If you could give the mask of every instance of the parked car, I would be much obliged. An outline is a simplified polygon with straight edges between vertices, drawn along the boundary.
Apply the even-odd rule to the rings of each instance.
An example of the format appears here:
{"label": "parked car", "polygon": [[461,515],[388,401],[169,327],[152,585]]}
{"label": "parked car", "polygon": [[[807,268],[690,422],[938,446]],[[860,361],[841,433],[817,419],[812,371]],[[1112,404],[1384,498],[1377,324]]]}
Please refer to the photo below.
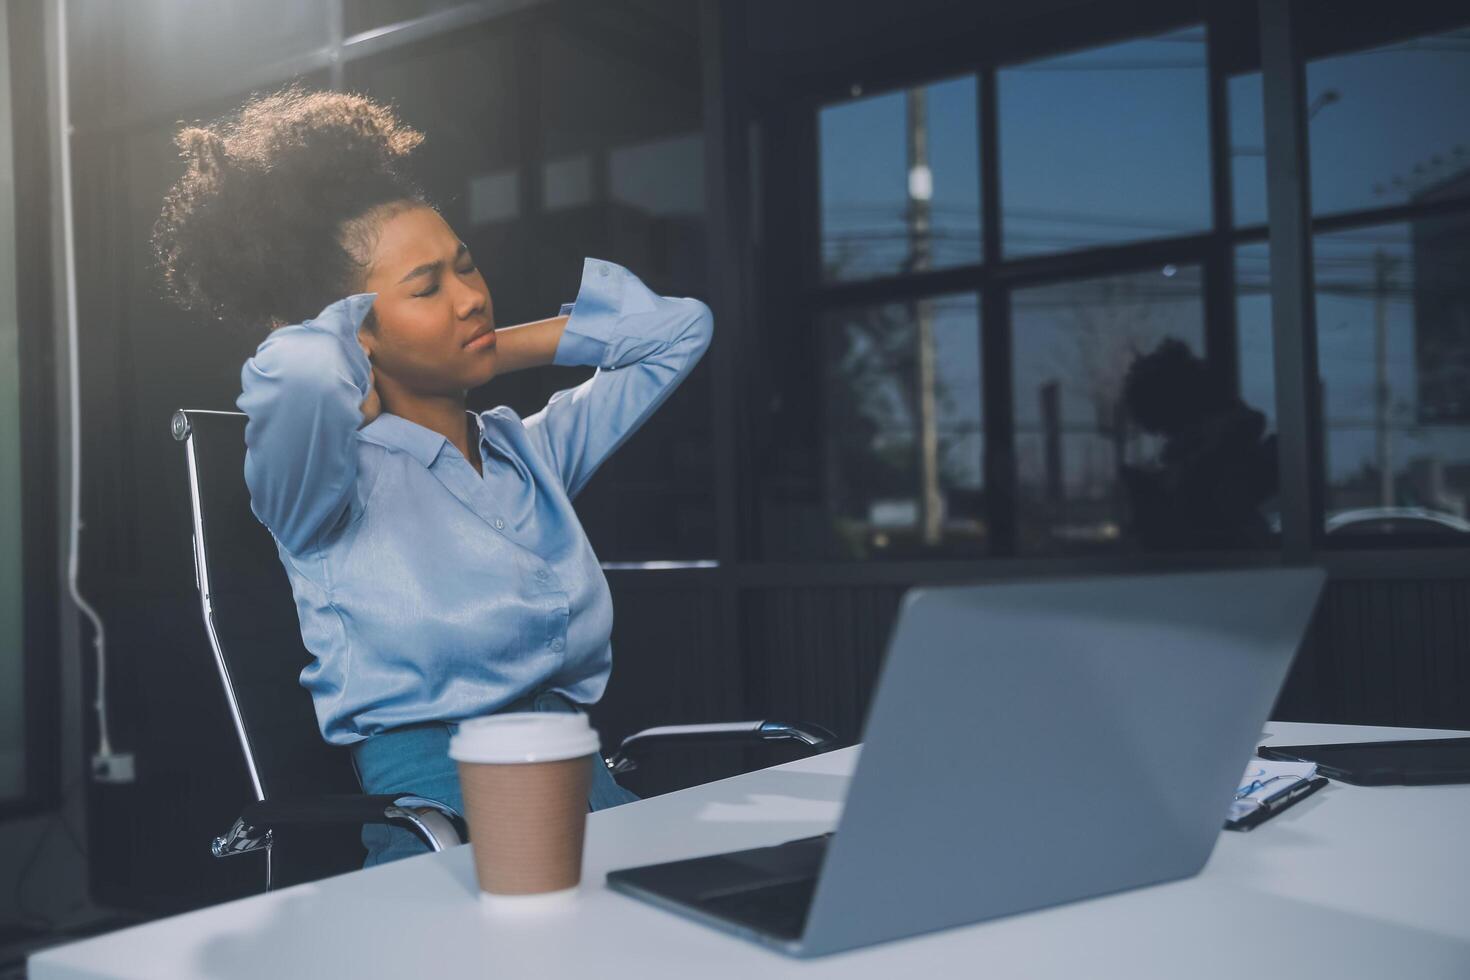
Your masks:
{"label": "parked car", "polygon": [[1457,534],[1470,533],[1470,522],[1451,513],[1419,507],[1369,507],[1342,511],[1328,515],[1325,524],[1325,533],[1333,535]]}
{"label": "parked car", "polygon": [[[1325,533],[1335,535],[1414,535],[1470,533],[1470,521],[1450,513],[1421,507],[1380,507],[1346,509],[1329,514],[1325,522]],[[1280,534],[1281,528],[1280,514],[1274,512],[1266,515],[1271,532]]]}

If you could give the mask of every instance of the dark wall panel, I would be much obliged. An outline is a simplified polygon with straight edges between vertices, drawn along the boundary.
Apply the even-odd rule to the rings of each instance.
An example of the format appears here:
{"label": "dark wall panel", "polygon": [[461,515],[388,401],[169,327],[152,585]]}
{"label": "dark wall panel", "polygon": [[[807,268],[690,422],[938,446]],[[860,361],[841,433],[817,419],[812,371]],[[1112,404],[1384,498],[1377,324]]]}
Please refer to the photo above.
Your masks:
{"label": "dark wall panel", "polygon": [[1401,581],[1342,581],[1330,583],[1319,612],[1275,711],[1275,718],[1332,723],[1470,729],[1470,580],[1405,580]]}
{"label": "dark wall panel", "polygon": [[[1415,727],[1470,729],[1470,581],[1341,581],[1331,582],[1271,717],[1280,720]],[[741,603],[751,709],[758,713],[787,716],[827,725],[846,743],[858,741],[903,590],[900,586],[822,587],[748,590]]]}
{"label": "dark wall panel", "polygon": [[[616,572],[608,574],[614,599],[613,668],[606,693],[590,714],[609,754],[624,736],[653,726],[741,720],[744,714],[741,664],[721,659],[720,632],[730,626],[722,621],[716,591],[700,584],[668,585],[658,582],[662,572]],[[664,749],[649,757],[640,769],[618,779],[635,793],[647,796],[732,775],[746,769],[745,755],[738,749],[715,746]]]}
{"label": "dark wall panel", "polygon": [[902,586],[878,586],[762,589],[748,591],[742,598],[743,647],[747,658],[750,708],[759,714],[820,724],[832,730],[843,744],[857,742],[902,593]]}
{"label": "dark wall panel", "polygon": [[[185,577],[159,587],[113,585],[95,601],[108,630],[107,680],[110,724],[117,749],[136,753],[137,780],[120,786],[89,783],[89,851],[93,898],[102,903],[151,912],[172,913],[253,893],[264,887],[264,866],[255,858],[220,861],[210,854],[211,838],[226,831],[253,794],[203,624],[190,566],[180,570]],[[89,726],[88,745],[95,745],[95,722]],[[91,650],[89,627],[82,641]],[[182,464],[174,475],[184,479]],[[183,542],[187,559],[187,529]]]}

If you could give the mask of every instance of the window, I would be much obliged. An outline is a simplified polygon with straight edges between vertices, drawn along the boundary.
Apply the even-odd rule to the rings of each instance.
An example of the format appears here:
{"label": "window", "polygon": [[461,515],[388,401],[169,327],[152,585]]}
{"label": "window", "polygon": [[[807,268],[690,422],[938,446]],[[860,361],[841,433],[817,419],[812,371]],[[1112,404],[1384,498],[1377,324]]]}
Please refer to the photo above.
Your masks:
{"label": "window", "polygon": [[976,77],[968,75],[902,91],[860,98],[820,109],[819,126],[822,264],[825,280],[849,280],[977,263],[981,260]]}
{"label": "window", "polygon": [[999,137],[1004,252],[1009,257],[1056,252],[1203,231],[1210,224],[1209,151],[1206,105],[1207,83],[1204,29],[1197,27],[1149,38],[1083,51],[1008,68],[998,73]]}
{"label": "window", "polygon": [[[0,186],[8,190],[0,198],[0,802],[20,797],[26,792],[26,674],[23,611],[22,422],[19,354],[19,330],[15,278],[16,242],[13,186],[15,177],[10,72],[0,72],[0,179]],[[7,18],[0,12],[0,53],[9,51]],[[8,68],[8,57],[0,59]]]}
{"label": "window", "polygon": [[332,0],[257,0],[248,4],[230,0],[195,0],[183,5],[174,0],[132,0],[124,5],[101,0],[75,0],[67,5],[67,26],[70,42],[79,50],[107,53],[72,63],[71,107],[76,126],[115,124],[121,117],[160,114],[165,107],[191,108],[201,100],[221,97],[257,74],[264,65],[281,64],[314,51],[329,43]]}
{"label": "window", "polygon": [[1264,414],[1239,402],[1205,359],[1201,276],[1199,267],[1166,265],[1161,268],[1018,290],[1013,296],[1015,407],[1019,497],[1018,540],[1022,555],[1076,554],[1149,549],[1185,550],[1256,547],[1269,542],[1269,524],[1262,507],[1275,491],[1275,451]]}
{"label": "window", "polygon": [[1232,209],[1234,224],[1240,226],[1265,223],[1267,219],[1262,75],[1258,72],[1233,77],[1228,80],[1227,89],[1230,123],[1230,149],[1232,184]]}
{"label": "window", "polygon": [[939,551],[969,553],[983,551],[984,529],[981,511],[981,422],[978,308],[975,295],[961,294],[831,313],[824,318],[826,405],[826,456],[828,523],[846,558],[897,556]]}
{"label": "window", "polygon": [[986,549],[982,471],[983,432],[978,297],[961,293],[827,311],[818,318],[816,355],[821,363],[808,373],[804,386],[821,388],[789,404],[780,427],[810,431],[814,449],[784,461],[779,457],[763,461],[765,476],[763,508],[765,555],[769,558],[883,559],[983,554]]}
{"label": "window", "polygon": [[[536,290],[556,304],[572,300],[584,255],[604,256],[629,268],[655,293],[710,299],[704,144],[697,29],[692,7],[677,0],[614,5],[550,22],[541,33],[536,67],[544,210],[535,217],[528,281],[542,283]],[[603,466],[577,501],[577,511],[599,556],[606,561],[710,560],[716,553],[713,421],[710,387],[713,353],[708,353],[667,401]],[[537,390],[527,404],[539,408],[551,391],[580,381],[588,372],[565,370],[562,380]],[[595,26],[598,16],[625,29],[602,31]],[[739,328],[717,320],[717,337]],[[625,28],[635,23],[642,33],[634,42]]]}
{"label": "window", "polygon": [[1462,545],[1467,540],[1470,493],[1470,290],[1464,272],[1470,262],[1470,214],[1463,212],[1398,224],[1371,226],[1317,236],[1314,242],[1319,360],[1323,388],[1327,534],[1341,544],[1360,544],[1366,536],[1420,534]]}
{"label": "window", "polygon": [[[1277,392],[1271,311],[1262,78],[1247,38],[1227,28],[1214,42],[1199,25],[996,69],[996,145],[980,147],[972,120],[983,72],[826,106],[817,111],[822,272],[816,305],[826,311],[790,373],[825,379],[821,397],[804,400],[791,380],[773,385],[771,456],[756,463],[764,555],[841,556],[1011,554],[1044,556],[1155,550],[1251,549],[1279,546]],[[1470,299],[1461,283],[1470,246],[1470,131],[1452,96],[1470,89],[1470,27],[1311,61],[1304,66],[1312,205],[1317,218],[1318,350],[1324,395],[1325,525],[1330,535],[1449,532],[1470,519]],[[945,265],[960,267],[959,281],[1009,314],[995,349],[1009,352],[1007,396],[1014,450],[987,462],[1013,469],[1016,493],[985,496],[985,423],[998,447],[1004,411],[982,412],[980,377],[955,401],[962,378],[941,379],[928,458],[914,388],[917,317],[912,282],[851,288],[852,280],[895,277]],[[969,194],[977,184],[974,162],[949,168],[914,154],[942,130],[998,168],[999,214],[982,213],[976,198],[948,211],[940,206],[947,173]],[[1205,241],[1213,225],[1209,96],[1211,63],[1223,66],[1227,105],[1230,215],[1220,239]],[[941,216],[948,212],[998,233],[1002,254],[948,252]],[[945,524],[972,492],[978,533],[971,548]],[[945,95],[954,98],[955,125],[936,124]],[[933,208],[915,206],[931,180]]]}
{"label": "window", "polygon": [[517,107],[527,92],[516,70],[516,35],[479,26],[459,32],[447,42],[442,39],[346,65],[346,87],[394,104],[402,120],[429,136],[416,151],[415,171],[451,226],[471,248],[494,296],[498,319],[516,313],[515,300],[532,298],[501,295],[502,287],[526,282],[522,226],[516,222],[521,215],[522,153]]}
{"label": "window", "polygon": [[1311,61],[1306,68],[1310,144],[1311,202],[1316,215],[1418,202],[1467,192],[1466,176],[1470,173],[1470,118],[1460,109],[1470,91],[1470,27],[1358,52]]}

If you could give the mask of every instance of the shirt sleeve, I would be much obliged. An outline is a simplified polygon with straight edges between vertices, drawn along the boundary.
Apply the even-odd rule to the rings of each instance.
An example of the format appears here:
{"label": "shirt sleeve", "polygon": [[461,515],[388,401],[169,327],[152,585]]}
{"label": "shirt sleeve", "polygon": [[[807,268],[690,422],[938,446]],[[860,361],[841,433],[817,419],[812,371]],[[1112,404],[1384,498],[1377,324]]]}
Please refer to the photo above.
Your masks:
{"label": "shirt sleeve", "polygon": [[334,526],[350,503],[357,476],[356,431],[365,420],[360,406],[369,389],[371,364],[357,339],[357,332],[376,295],[361,292],[334,302],[314,318],[274,330],[243,365],[237,407],[249,417],[245,429],[246,455],[244,473],[254,514],[293,555],[315,548],[323,531]]}
{"label": "shirt sleeve", "polygon": [[656,410],[693,368],[709,345],[713,332],[713,316],[708,306],[698,299],[658,296],[625,268],[611,262],[586,257],[576,302],[561,309],[571,312],[553,358],[553,364],[596,366],[596,373],[580,386],[555,393],[543,409],[525,419],[526,429],[559,472],[568,496],[575,496],[602,463]]}

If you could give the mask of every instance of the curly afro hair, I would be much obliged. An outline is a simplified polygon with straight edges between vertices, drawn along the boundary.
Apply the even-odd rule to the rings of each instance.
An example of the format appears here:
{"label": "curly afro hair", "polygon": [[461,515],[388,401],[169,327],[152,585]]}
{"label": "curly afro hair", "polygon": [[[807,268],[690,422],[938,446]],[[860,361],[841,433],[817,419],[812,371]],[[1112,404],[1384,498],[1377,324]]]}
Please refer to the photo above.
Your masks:
{"label": "curly afro hair", "polygon": [[303,90],[299,82],[247,102],[236,114],[207,126],[186,126],[174,136],[188,169],[167,194],[153,230],[153,243],[168,297],[179,306],[233,328],[254,330],[301,322],[342,296],[361,291],[378,223],[410,206],[435,207],[406,169],[407,158],[425,137],[396,119],[391,109],[358,94]]}
{"label": "curly afro hair", "polygon": [[1228,404],[1229,400],[1203,359],[1195,355],[1185,342],[1168,336],[1150,353],[1137,356],[1128,369],[1123,384],[1123,402],[1138,425],[1146,431],[1167,435],[1195,423],[1207,414]]}

